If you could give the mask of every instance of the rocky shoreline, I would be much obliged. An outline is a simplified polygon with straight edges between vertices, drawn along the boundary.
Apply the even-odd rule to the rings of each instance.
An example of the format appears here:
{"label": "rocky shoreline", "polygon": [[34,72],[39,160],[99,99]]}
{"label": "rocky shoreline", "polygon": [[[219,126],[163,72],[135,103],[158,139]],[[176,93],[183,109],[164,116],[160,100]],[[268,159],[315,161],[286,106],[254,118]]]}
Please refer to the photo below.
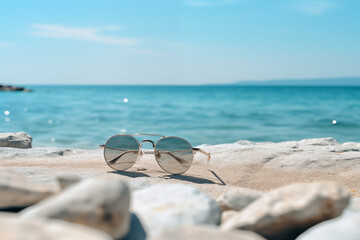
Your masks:
{"label": "rocky shoreline", "polygon": [[8,92],[16,91],[19,92],[30,92],[33,91],[29,89],[24,87],[18,87],[10,85],[4,85],[0,84],[0,93],[1,91]]}
{"label": "rocky shoreline", "polygon": [[190,170],[183,175],[170,175],[162,171],[151,156],[147,156],[125,172],[114,172],[104,163],[101,150],[62,149],[56,148],[16,148],[4,147],[0,148],[0,239],[20,239],[31,235],[36,239],[229,239],[295,239],[302,240],[325,239],[360,239],[360,186],[358,173],[360,169],[360,143],[347,143],[341,144],[330,138],[278,143],[257,143],[242,141],[236,143],[201,147],[212,154],[210,169],[205,167],[204,160],[200,155],[196,157]]}

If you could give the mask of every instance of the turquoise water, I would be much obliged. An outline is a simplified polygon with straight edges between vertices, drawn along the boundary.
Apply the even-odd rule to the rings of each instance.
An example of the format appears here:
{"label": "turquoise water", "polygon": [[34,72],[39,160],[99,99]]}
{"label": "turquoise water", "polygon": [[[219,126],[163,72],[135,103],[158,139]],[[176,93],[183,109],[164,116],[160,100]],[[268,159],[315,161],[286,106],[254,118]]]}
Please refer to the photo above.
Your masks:
{"label": "turquoise water", "polygon": [[0,92],[0,132],[10,132],[25,131],[33,137],[33,146],[49,146],[87,148],[95,148],[100,144],[105,143],[106,139],[115,134],[124,132],[131,133],[150,133],[179,136],[188,140],[192,145],[230,143],[240,140],[261,141],[272,141],[276,142],[321,137],[333,137],[341,142],[352,141],[360,142],[360,87],[255,87],[233,86],[27,86],[35,91],[30,93],[12,92]]}

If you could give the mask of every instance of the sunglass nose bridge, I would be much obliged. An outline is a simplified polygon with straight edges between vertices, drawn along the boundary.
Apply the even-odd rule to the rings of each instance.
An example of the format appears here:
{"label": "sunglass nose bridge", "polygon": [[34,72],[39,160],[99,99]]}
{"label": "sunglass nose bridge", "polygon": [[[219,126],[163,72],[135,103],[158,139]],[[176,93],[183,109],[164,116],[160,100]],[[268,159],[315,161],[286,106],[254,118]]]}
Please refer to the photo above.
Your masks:
{"label": "sunglass nose bridge", "polygon": [[148,142],[152,144],[152,148],[153,146],[154,150],[140,150],[139,156],[138,157],[138,161],[143,155],[148,154],[155,154],[156,157],[160,158],[161,156],[161,155],[159,151],[155,151],[155,143],[153,141],[149,140],[142,140],[140,144],[140,148],[142,147],[143,143],[144,143]]}
{"label": "sunglass nose bridge", "polygon": [[155,145],[153,141],[149,140],[143,140],[140,145],[141,148],[143,146],[141,145],[145,142],[150,142],[152,145],[154,149],[155,147]]}
{"label": "sunglass nose bridge", "polygon": [[156,157],[159,158],[161,157],[161,155],[159,151],[149,150],[140,150],[137,160],[141,160],[139,159],[146,154],[155,154]]}

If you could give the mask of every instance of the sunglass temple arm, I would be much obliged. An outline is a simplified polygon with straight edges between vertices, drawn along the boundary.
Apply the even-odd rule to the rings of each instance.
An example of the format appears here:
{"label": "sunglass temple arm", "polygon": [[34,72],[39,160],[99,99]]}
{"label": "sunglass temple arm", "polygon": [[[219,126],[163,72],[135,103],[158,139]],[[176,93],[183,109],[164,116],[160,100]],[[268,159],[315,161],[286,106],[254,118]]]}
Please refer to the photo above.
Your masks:
{"label": "sunglass temple arm", "polygon": [[209,167],[210,160],[211,156],[210,153],[206,152],[203,150],[199,148],[192,148],[192,150],[196,153],[198,152],[203,154],[207,156],[208,158],[205,164],[206,164],[206,167]]}

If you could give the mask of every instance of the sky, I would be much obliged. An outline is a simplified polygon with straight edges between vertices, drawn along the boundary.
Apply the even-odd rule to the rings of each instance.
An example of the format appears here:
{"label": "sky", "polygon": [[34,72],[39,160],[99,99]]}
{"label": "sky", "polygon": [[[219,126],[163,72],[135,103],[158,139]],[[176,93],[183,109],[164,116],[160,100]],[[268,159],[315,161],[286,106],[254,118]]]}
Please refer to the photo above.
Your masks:
{"label": "sky", "polygon": [[13,84],[162,84],[209,84],[228,83],[245,80],[290,79],[352,77],[360,77],[360,0],[179,0],[52,0],[0,0],[0,83]]}

